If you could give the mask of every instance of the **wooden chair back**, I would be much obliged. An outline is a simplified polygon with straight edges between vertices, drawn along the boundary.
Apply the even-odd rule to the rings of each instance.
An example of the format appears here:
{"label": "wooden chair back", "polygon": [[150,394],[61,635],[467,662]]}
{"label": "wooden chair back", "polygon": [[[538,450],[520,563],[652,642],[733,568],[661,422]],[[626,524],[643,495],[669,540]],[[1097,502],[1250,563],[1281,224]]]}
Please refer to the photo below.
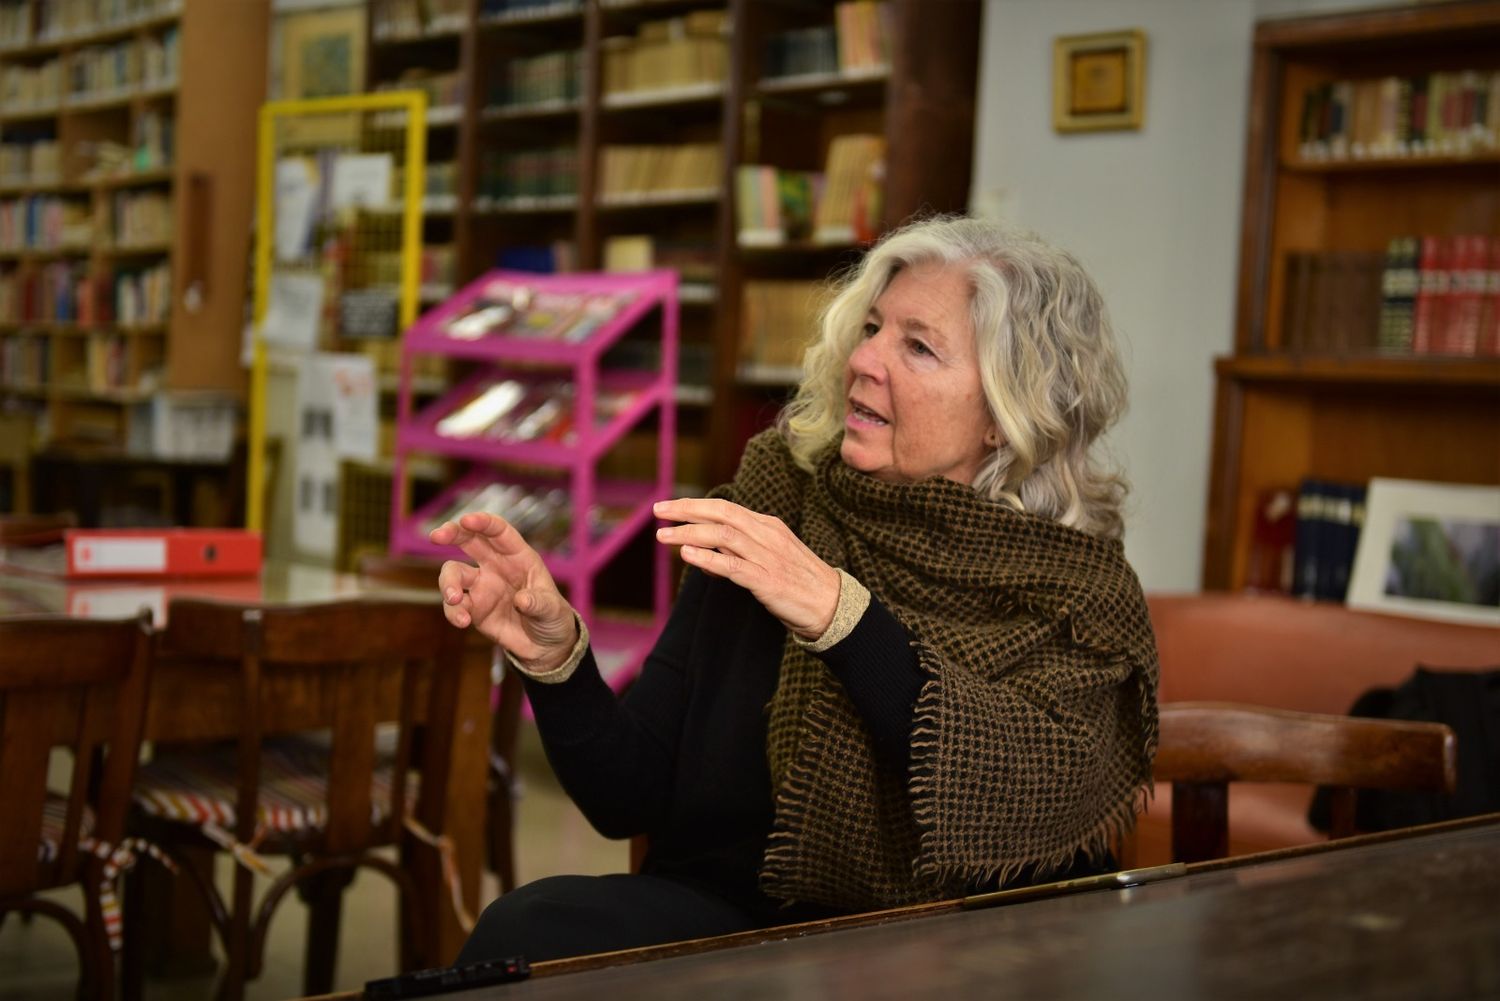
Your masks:
{"label": "wooden chair back", "polygon": [[1228,796],[1231,782],[1274,782],[1307,783],[1331,787],[1332,838],[1355,834],[1355,793],[1358,788],[1452,793],[1456,786],[1456,739],[1450,727],[1436,723],[1371,719],[1299,712],[1245,704],[1214,702],[1179,702],[1160,705],[1160,741],[1153,771],[1156,781],[1172,783],[1172,840],[1174,861],[1195,862],[1228,855]]}
{"label": "wooden chair back", "polygon": [[[149,674],[150,618],[144,612],[139,618],[119,621],[83,620],[48,615],[0,619],[0,775],[5,783],[4,809],[0,811],[0,914],[10,910],[45,912],[63,923],[80,951],[88,995],[109,996],[111,957],[97,890],[103,877],[103,860],[79,849],[86,809],[92,812],[91,838],[110,847],[121,847],[143,726]],[[52,831],[56,850],[50,859],[39,861],[52,751],[60,746],[71,749],[72,758],[66,791],[57,790],[65,802],[61,832]],[[59,905],[30,895],[80,880],[84,881],[86,918],[82,925]]]}
{"label": "wooden chair back", "polygon": [[[438,604],[375,598],[295,606],[265,606],[183,599],[172,602],[161,642],[162,655],[238,664],[241,700],[235,837],[248,842],[255,834],[261,742],[268,732],[267,675],[277,671],[316,672],[329,732],[328,821],[313,849],[320,854],[346,855],[393,842],[406,811],[408,771],[414,766],[422,776],[446,773],[457,711],[457,663],[462,651],[462,634],[447,623]],[[377,726],[391,721],[397,724],[395,756],[391,769],[391,805],[385,825],[371,826],[372,781],[376,767]],[[441,823],[447,791],[441,782],[423,783],[412,815],[434,829]],[[416,723],[421,722],[424,735],[419,754],[413,755]]]}
{"label": "wooden chair back", "polygon": [[[0,895],[27,892],[67,883],[77,875],[77,840],[88,793],[96,781],[96,751],[108,750],[99,776],[94,835],[115,844],[122,837],[144,716],[147,682],[150,623],[148,617],[119,621],[75,620],[62,615],[0,619],[0,775],[4,775],[6,808],[0,815]],[[73,750],[64,835],[56,865],[38,867],[37,858],[51,751],[61,745]]]}
{"label": "wooden chair back", "polygon": [[[513,844],[516,751],[524,693],[518,673],[505,665],[498,690],[493,693],[490,748],[490,777],[487,798],[487,859],[489,867],[498,876],[501,892],[506,892],[515,887],[515,869]],[[363,555],[357,560],[356,571],[365,580],[413,590],[435,592],[440,564],[429,560],[391,556],[381,553]],[[492,661],[497,652],[493,644],[475,630],[465,630],[465,657]]]}

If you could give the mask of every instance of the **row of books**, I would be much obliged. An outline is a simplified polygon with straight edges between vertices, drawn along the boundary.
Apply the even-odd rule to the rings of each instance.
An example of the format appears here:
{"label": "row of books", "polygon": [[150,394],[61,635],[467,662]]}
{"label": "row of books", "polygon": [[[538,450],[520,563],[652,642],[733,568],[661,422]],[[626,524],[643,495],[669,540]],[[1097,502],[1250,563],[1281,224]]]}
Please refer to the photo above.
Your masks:
{"label": "row of books", "polygon": [[73,96],[103,94],[127,87],[159,85],[177,79],[180,49],[179,32],[175,25],[158,35],[152,35],[136,40],[87,47],[73,53],[67,63],[68,93]]}
{"label": "row of books", "polygon": [[663,145],[608,145],[601,148],[599,171],[600,178],[599,189],[602,198],[651,193],[700,192],[718,189],[722,160],[720,145],[715,142]]}
{"label": "row of books", "polygon": [[124,271],[114,274],[92,272],[83,263],[55,262],[33,271],[0,274],[0,322],[11,324],[40,323],[74,324],[85,327],[117,324],[127,326],[157,325],[167,321],[171,305],[170,268],[165,262],[144,269]]}
{"label": "row of books", "polygon": [[95,235],[93,221],[87,200],[47,195],[34,195],[0,201],[0,251],[73,249],[90,247]]}
{"label": "row of books", "polygon": [[1357,251],[1292,252],[1287,254],[1282,337],[1283,347],[1290,352],[1325,353],[1438,354],[1464,356],[1500,356],[1500,237],[1462,236],[1395,237],[1384,253]]}
{"label": "row of books", "polygon": [[1310,88],[1304,97],[1297,153],[1305,160],[1337,160],[1409,156],[1462,155],[1500,147],[1500,71],[1469,70],[1409,76],[1335,81]]}
{"label": "row of books", "polygon": [[63,89],[63,62],[59,57],[34,65],[6,65],[0,68],[0,105],[7,109],[56,108],[61,104]]}
{"label": "row of books", "polygon": [[370,7],[371,35],[378,40],[385,40],[416,37],[426,34],[437,34],[461,30],[468,21],[468,0],[373,0]]}
{"label": "row of books", "polygon": [[170,265],[163,263],[137,271],[116,275],[114,279],[114,298],[115,308],[113,318],[101,318],[98,322],[113,322],[125,325],[154,325],[167,323],[171,309],[171,280]]}
{"label": "row of books", "polygon": [[882,202],[885,144],[882,135],[854,134],[835,137],[830,144],[826,170],[821,173],[783,169],[766,165],[743,165],[736,171],[736,206],[739,243],[748,246],[767,246],[802,240],[829,243],[865,242],[879,233]]}
{"label": "row of books", "polygon": [[[555,380],[532,382],[500,377],[480,382],[466,399],[461,400],[437,421],[435,429],[442,436],[457,439],[480,439],[501,443],[544,442],[569,445],[575,441],[575,391],[572,383]],[[595,424],[601,428],[638,398],[638,392],[606,390],[595,393]]]}
{"label": "row of books", "polygon": [[92,333],[87,340],[85,351],[85,381],[88,388],[96,393],[130,388],[128,365],[128,343],[125,337]]}
{"label": "row of books", "polygon": [[549,148],[504,152],[492,150],[482,153],[477,190],[480,197],[503,199],[576,195],[578,188],[578,151],[576,146],[560,146]]}
{"label": "row of books", "polygon": [[[480,511],[502,517],[516,528],[534,548],[544,552],[568,553],[573,513],[572,499],[565,486],[527,486],[498,480],[458,491],[444,507],[423,523],[422,529],[427,532],[469,511]],[[630,509],[596,504],[587,514],[591,539],[597,540],[628,516]]]}
{"label": "row of books", "polygon": [[0,185],[48,184],[57,182],[62,177],[62,144],[49,138],[30,141],[10,141],[0,142]]}
{"label": "row of books", "polygon": [[1285,593],[1314,600],[1345,601],[1365,511],[1366,485],[1307,478],[1296,487],[1272,488],[1258,496],[1247,571],[1247,587],[1253,590]]}
{"label": "row of books", "polygon": [[186,0],[38,0],[35,4],[38,42],[83,37],[106,30],[125,27],[178,13]]}
{"label": "row of books", "polygon": [[800,366],[805,349],[813,337],[826,286],[818,281],[767,280],[746,282],[742,291],[739,358],[742,365],[777,369]]}
{"label": "row of books", "polygon": [[813,208],[824,188],[824,174],[817,172],[789,170],[767,165],[742,165],[736,169],[737,241],[744,246],[765,246],[810,239],[812,235]]}
{"label": "row of books", "polygon": [[525,106],[551,102],[574,101],[581,97],[584,61],[582,52],[576,48],[510,59],[496,77],[491,79],[488,103],[492,106]]}
{"label": "row of books", "polygon": [[48,385],[51,369],[50,342],[46,337],[24,336],[0,337],[0,385],[15,388],[34,389]]}
{"label": "row of books", "polygon": [[30,43],[32,36],[32,12],[28,4],[0,4],[0,49],[21,47]]}
{"label": "row of books", "polygon": [[767,78],[872,70],[887,66],[889,59],[889,37],[893,15],[890,3],[868,0],[850,0],[836,5],[834,24],[800,28],[773,34],[766,40],[763,52],[762,75]]}
{"label": "row of books", "polygon": [[1379,345],[1384,352],[1500,357],[1500,237],[1471,234],[1454,236],[1399,237],[1391,241],[1387,251],[1381,289]]}
{"label": "row of books", "polygon": [[481,0],[480,13],[482,17],[493,18],[531,14],[545,11],[551,14],[579,11],[582,7],[582,0]]}
{"label": "row of books", "polygon": [[579,343],[614,317],[636,296],[633,292],[538,292],[529,287],[497,280],[486,287],[483,294],[466,307],[462,313],[450,319],[443,329],[448,337],[463,340],[476,340],[490,336]]}
{"label": "row of books", "polygon": [[602,90],[605,96],[717,82],[725,80],[728,71],[727,12],[721,9],[694,10],[681,16],[641,23],[633,36],[615,36],[604,39],[601,51]]}
{"label": "row of books", "polygon": [[710,239],[673,238],[644,234],[622,234],[606,238],[603,243],[602,254],[603,270],[611,272],[634,272],[663,268],[677,271],[683,283],[708,283],[714,281],[716,273],[714,245]]}
{"label": "row of books", "polygon": [[111,214],[109,229],[115,246],[135,246],[165,243],[172,239],[173,209],[170,195],[157,191],[118,191],[107,201],[96,202],[96,207]]}
{"label": "row of books", "polygon": [[376,86],[376,92],[386,91],[417,90],[427,94],[429,114],[435,109],[455,106],[461,104],[464,98],[464,74],[455,71],[444,72],[418,67],[405,69],[396,79],[381,81]]}

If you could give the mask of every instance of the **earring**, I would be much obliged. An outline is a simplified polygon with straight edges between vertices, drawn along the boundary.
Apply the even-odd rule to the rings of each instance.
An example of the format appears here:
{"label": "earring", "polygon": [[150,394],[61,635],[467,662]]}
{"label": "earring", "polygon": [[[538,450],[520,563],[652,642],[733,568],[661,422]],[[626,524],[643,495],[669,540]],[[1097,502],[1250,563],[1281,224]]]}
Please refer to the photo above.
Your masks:
{"label": "earring", "polygon": [[994,429],[990,429],[985,433],[984,441],[987,446],[994,447],[998,446],[999,442],[998,434]]}

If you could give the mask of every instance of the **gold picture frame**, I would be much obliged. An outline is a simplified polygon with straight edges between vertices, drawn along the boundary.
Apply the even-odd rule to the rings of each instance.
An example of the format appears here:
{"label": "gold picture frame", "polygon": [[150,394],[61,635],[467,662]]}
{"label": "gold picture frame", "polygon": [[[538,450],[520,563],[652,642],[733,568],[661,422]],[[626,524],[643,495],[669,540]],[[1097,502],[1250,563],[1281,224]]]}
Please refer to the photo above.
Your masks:
{"label": "gold picture frame", "polygon": [[1054,42],[1053,93],[1054,129],[1059,132],[1141,129],[1144,119],[1144,90],[1146,39],[1143,31],[1132,29],[1113,32],[1059,37]]}

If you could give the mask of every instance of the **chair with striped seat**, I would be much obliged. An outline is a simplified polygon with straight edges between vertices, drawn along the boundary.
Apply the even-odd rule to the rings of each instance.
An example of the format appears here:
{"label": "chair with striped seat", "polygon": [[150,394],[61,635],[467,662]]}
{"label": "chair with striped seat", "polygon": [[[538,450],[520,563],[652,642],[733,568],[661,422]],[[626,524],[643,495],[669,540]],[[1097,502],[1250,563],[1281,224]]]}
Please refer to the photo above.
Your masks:
{"label": "chair with striped seat", "polygon": [[[361,867],[381,872],[398,886],[401,900],[400,964],[403,970],[447,961],[433,954],[434,908],[448,905],[440,824],[445,810],[443,781],[422,778],[441,774],[452,752],[463,634],[447,624],[438,603],[369,598],[296,606],[260,606],[185,600],[173,601],[160,640],[160,657],[188,658],[206,672],[236,670],[239,684],[239,738],[229,745],[165,748],[142,768],[135,789],[134,829],[171,852],[210,846],[235,858],[233,890],[226,903],[209,877],[194,866],[182,866],[206,899],[227,960],[218,988],[220,998],[240,998],[246,982],[259,975],[269,920],[286,893],[295,887],[310,907],[304,976],[306,994],[326,993],[332,989],[343,890]],[[295,732],[267,732],[271,705]],[[285,705],[285,691],[317,691],[306,705]],[[131,995],[139,994],[139,961],[126,962]],[[266,863],[269,855],[290,857],[290,867],[280,875]],[[400,846],[399,865],[373,849]],[[256,874],[272,879],[256,902]],[[139,901],[132,883],[128,918]]]}
{"label": "chair with striped seat", "polygon": [[[82,621],[60,616],[32,616],[0,620],[0,771],[5,787],[0,823],[0,917],[9,912],[46,914],[62,923],[80,955],[79,998],[114,997],[113,944],[119,940],[119,913],[114,892],[116,872],[132,858],[123,833],[141,737],[148,688],[150,620],[144,616],[124,621]],[[40,892],[76,883],[83,887],[84,918]],[[48,773],[57,747],[72,752],[66,791],[49,790]]]}

